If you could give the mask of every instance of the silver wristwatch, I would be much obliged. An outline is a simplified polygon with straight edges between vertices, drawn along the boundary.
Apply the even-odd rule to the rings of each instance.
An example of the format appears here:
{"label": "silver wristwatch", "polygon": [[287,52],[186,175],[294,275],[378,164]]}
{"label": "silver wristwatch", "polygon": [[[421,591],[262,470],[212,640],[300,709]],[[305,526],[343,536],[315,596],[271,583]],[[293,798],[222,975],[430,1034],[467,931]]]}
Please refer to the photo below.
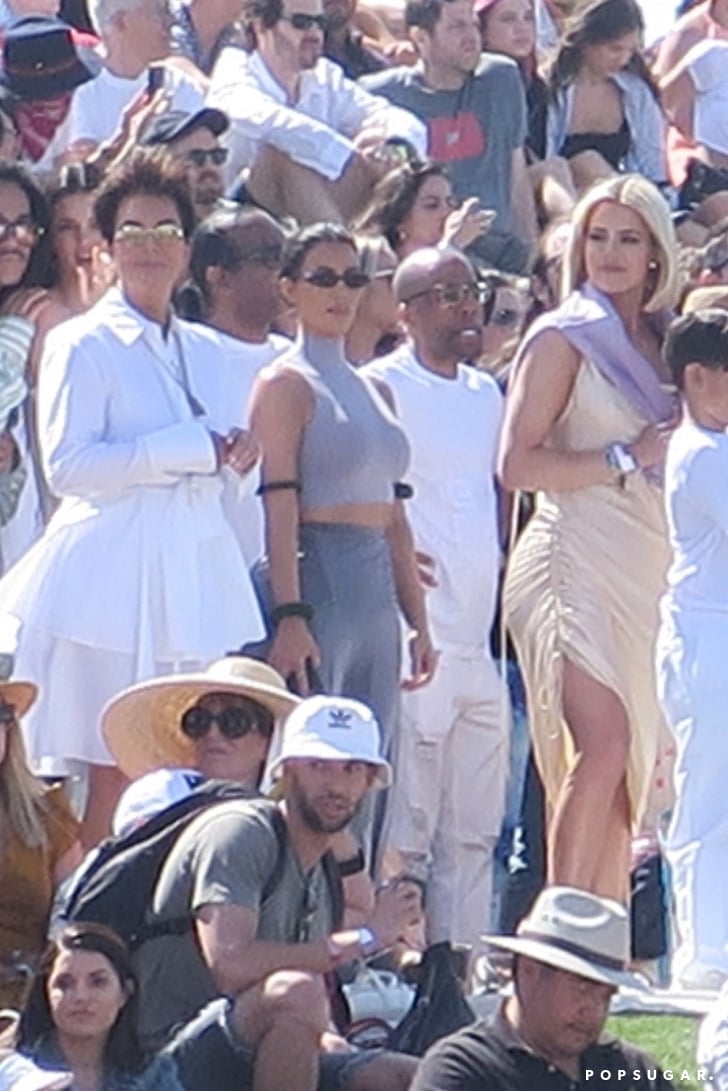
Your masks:
{"label": "silver wristwatch", "polygon": [[616,442],[609,445],[605,451],[605,459],[608,467],[616,474],[624,476],[634,473],[639,469],[639,465],[635,457],[623,443]]}

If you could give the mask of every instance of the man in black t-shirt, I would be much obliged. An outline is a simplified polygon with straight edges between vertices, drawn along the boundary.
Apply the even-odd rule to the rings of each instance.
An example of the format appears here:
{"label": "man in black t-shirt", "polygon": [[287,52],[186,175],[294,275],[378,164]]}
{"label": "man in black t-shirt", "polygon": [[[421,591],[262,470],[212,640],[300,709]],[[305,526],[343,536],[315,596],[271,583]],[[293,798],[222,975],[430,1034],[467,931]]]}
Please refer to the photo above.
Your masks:
{"label": "man in black t-shirt", "polygon": [[635,1048],[602,1035],[612,995],[620,985],[639,984],[640,979],[626,971],[629,955],[629,917],[624,908],[616,902],[568,887],[545,888],[515,937],[489,937],[489,942],[515,954],[514,992],[491,1021],[478,1022],[439,1042],[426,1056],[409,1091],[586,1091],[611,1079],[622,1091],[666,1091],[671,1086],[655,1063]]}

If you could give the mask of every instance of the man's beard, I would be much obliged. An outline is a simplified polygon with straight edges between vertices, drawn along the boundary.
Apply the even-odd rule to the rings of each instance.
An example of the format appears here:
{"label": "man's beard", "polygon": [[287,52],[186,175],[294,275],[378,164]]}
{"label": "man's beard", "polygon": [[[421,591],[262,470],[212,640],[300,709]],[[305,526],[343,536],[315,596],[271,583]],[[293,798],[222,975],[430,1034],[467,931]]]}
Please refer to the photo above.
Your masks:
{"label": "man's beard", "polygon": [[326,820],[321,817],[306,797],[302,794],[297,786],[292,786],[289,795],[290,801],[293,802],[301,818],[305,824],[312,832],[322,834],[334,834],[347,827],[361,807],[361,800],[338,819]]}

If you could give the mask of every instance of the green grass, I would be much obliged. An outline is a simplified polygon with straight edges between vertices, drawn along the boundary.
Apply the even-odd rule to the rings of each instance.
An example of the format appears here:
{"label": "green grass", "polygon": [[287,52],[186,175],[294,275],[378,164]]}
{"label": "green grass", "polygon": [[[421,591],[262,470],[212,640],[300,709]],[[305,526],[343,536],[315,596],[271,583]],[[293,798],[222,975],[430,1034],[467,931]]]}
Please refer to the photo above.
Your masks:
{"label": "green grass", "polygon": [[653,1015],[623,1015],[610,1017],[606,1031],[637,1046],[649,1054],[663,1070],[673,1070],[675,1087],[683,1091],[704,1091],[710,1085],[704,1082],[699,1083],[693,1079],[689,1082],[680,1080],[680,1074],[686,1069],[694,1078],[697,1071],[695,1055],[699,1024],[699,1019],[687,1016]]}

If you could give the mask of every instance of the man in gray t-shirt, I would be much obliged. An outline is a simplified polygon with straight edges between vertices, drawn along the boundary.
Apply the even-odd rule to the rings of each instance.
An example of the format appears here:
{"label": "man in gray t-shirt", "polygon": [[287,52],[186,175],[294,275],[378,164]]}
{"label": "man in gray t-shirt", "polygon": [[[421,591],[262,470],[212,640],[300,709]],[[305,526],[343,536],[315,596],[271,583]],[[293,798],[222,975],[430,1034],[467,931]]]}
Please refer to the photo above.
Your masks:
{"label": "man in gray t-shirt", "polygon": [[[371,917],[373,927],[342,929],[335,920],[334,897],[323,860],[336,833],[347,827],[370,788],[388,786],[392,771],[380,754],[379,728],[368,707],[346,698],[311,697],[294,708],[283,728],[280,750],[270,764],[269,776],[280,784],[281,804],[260,800],[217,804],[191,822],[167,857],[157,881],[148,924],[189,921],[192,927],[146,941],[135,958],[141,981],[141,1025],[144,1038],[158,1046],[209,1001],[220,996],[235,998],[225,1016],[228,1046],[240,1051],[240,1074],[233,1063],[230,1083],[238,1091],[248,1087],[309,1091],[324,1087],[329,1065],[323,1063],[318,1083],[319,1047],[330,1021],[323,974],[396,942],[419,915],[418,891],[406,892]],[[190,1091],[196,1091],[200,1060],[199,1036],[216,1035],[210,1061],[217,1063],[227,1040],[218,1036],[220,1017],[193,1022],[191,1051],[188,1038],[171,1046],[180,1065],[190,1059],[194,1069],[181,1074]],[[410,1061],[382,1056],[382,1086],[405,1087],[411,1074]],[[341,1083],[341,1072],[335,1073],[341,1087],[357,1091],[356,1077]],[[211,1084],[225,1091],[223,1075]]]}
{"label": "man in gray t-shirt", "polygon": [[535,206],[524,154],[527,114],[523,82],[516,64],[505,57],[480,53],[480,38],[471,0],[408,0],[405,19],[422,61],[416,66],[399,68],[364,78],[362,84],[426,121],[428,132],[428,156],[447,166],[458,200],[478,196],[482,207],[495,210],[498,216],[491,230],[468,247],[476,262],[510,272],[525,272],[537,238]]}

